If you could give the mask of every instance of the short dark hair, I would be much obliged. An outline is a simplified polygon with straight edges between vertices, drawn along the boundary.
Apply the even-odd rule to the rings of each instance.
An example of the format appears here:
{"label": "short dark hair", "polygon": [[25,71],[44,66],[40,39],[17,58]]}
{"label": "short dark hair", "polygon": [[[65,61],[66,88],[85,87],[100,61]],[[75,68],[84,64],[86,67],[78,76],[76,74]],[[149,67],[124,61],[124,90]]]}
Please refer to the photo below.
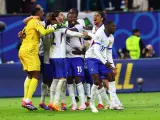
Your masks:
{"label": "short dark hair", "polygon": [[75,14],[76,16],[76,13],[74,12],[68,12],[67,14],[67,18],[69,14]]}
{"label": "short dark hair", "polygon": [[73,11],[72,12],[76,13],[77,17],[79,12],[76,8],[74,8],[69,9]]}
{"label": "short dark hair", "polygon": [[110,21],[107,21],[104,23],[105,27],[109,25],[114,23],[115,22],[108,20]]}
{"label": "short dark hair", "polygon": [[33,8],[31,13],[32,15],[36,15],[41,9],[42,8]]}
{"label": "short dark hair", "polygon": [[60,12],[62,11],[58,10],[55,10],[57,11],[52,12],[52,20],[56,20],[56,17],[58,17]]}
{"label": "short dark hair", "polygon": [[136,33],[141,31],[138,29],[133,29],[132,32],[132,34],[135,34]]}

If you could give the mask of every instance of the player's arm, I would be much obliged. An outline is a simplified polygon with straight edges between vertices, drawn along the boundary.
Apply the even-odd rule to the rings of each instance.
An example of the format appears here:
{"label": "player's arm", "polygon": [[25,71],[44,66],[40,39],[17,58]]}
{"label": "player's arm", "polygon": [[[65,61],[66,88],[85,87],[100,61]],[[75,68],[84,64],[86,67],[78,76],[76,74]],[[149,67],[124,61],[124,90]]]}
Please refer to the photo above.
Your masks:
{"label": "player's arm", "polygon": [[24,25],[25,24],[27,24],[31,19],[36,18],[34,19],[39,19],[39,16],[30,16],[26,18],[23,20]]}
{"label": "player's arm", "polygon": [[77,32],[72,31],[67,28],[63,28],[62,27],[61,32],[69,36],[70,37],[81,37],[79,38],[84,37],[84,34]]}
{"label": "player's arm", "polygon": [[55,27],[50,25],[46,30],[40,22],[36,22],[36,30],[42,35],[47,35],[55,31],[56,28]]}

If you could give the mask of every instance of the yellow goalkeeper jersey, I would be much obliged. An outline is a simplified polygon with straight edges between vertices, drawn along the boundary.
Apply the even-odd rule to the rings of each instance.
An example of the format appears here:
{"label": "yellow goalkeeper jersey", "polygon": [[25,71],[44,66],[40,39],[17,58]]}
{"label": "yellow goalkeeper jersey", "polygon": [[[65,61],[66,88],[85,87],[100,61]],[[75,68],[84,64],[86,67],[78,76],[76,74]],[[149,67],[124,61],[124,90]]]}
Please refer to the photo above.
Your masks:
{"label": "yellow goalkeeper jersey", "polygon": [[37,54],[38,54],[39,48],[39,46],[40,34],[45,35],[49,34],[49,33],[53,32],[53,29],[52,28],[46,29],[44,29],[43,25],[42,25],[40,20],[36,19],[31,19],[27,24],[23,30],[22,33],[25,33],[25,37],[23,39],[22,44],[20,50],[27,50],[29,52],[33,52]]}

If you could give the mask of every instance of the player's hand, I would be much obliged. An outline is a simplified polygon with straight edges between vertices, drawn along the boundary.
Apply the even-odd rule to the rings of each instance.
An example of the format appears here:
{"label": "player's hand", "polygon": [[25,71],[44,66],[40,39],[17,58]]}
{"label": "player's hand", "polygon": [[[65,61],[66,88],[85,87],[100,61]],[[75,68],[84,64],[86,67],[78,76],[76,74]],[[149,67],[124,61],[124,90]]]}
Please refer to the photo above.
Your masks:
{"label": "player's hand", "polygon": [[31,16],[35,19],[40,19],[40,17],[38,16]]}
{"label": "player's hand", "polygon": [[18,37],[21,38],[22,32],[21,30],[19,33],[18,31]]}
{"label": "player's hand", "polygon": [[88,33],[86,32],[84,32],[82,33],[84,37],[88,37]]}
{"label": "player's hand", "polygon": [[72,50],[72,54],[77,55],[81,55],[82,53],[82,51],[75,47],[74,50],[73,52]]}
{"label": "player's hand", "polygon": [[114,69],[111,64],[113,63],[107,62],[105,64],[106,67],[112,70]]}
{"label": "player's hand", "polygon": [[112,71],[115,77],[117,74],[117,68],[114,68]]}

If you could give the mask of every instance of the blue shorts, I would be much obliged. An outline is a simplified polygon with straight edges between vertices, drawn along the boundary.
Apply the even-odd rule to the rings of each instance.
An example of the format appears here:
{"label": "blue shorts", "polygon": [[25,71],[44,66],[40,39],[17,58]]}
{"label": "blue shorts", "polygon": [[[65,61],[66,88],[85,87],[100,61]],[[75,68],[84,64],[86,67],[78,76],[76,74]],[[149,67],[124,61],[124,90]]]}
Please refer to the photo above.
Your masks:
{"label": "blue shorts", "polygon": [[45,64],[44,62],[44,72],[43,70],[44,74],[44,79],[47,80],[53,80],[54,75],[55,76],[52,68],[50,64]]}
{"label": "blue shorts", "polygon": [[84,59],[80,57],[76,57],[78,58],[69,58],[65,59],[67,60],[67,76],[71,76],[75,77],[78,76],[82,76],[83,78],[84,74]]}
{"label": "blue shorts", "polygon": [[39,56],[40,62],[40,72],[42,73],[44,70],[44,56]]}
{"label": "blue shorts", "polygon": [[58,79],[61,78],[66,78],[67,71],[66,70],[66,59],[64,58],[53,58],[55,59],[50,59],[50,62],[52,70],[53,74],[52,72],[54,78]]}
{"label": "blue shorts", "polygon": [[111,72],[111,69],[107,68],[100,60],[93,58],[87,58],[86,61],[89,73],[91,74],[89,75],[95,74],[99,74],[100,76],[104,76],[106,73]]}

